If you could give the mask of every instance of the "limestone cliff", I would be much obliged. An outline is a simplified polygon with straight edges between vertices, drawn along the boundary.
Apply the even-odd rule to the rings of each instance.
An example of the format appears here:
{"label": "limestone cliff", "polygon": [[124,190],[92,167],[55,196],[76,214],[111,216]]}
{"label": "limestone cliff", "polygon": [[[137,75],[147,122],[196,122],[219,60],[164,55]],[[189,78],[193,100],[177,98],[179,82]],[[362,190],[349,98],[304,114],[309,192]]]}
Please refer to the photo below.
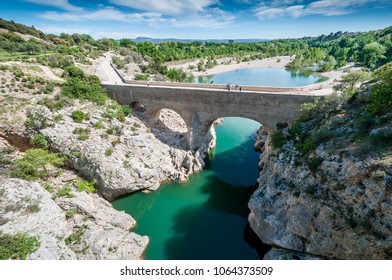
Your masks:
{"label": "limestone cliff", "polygon": [[[261,144],[256,145],[263,151],[260,163],[261,172],[258,180],[259,186],[249,202],[250,213],[249,218],[251,226],[263,242],[274,247],[321,256],[333,259],[392,259],[392,166],[391,141],[392,137],[391,114],[387,112],[379,117],[366,112],[368,101],[365,95],[360,94],[341,105],[341,109],[330,105],[329,109],[319,109],[301,120],[292,128],[277,132],[267,139],[263,133]],[[276,250],[266,258],[282,258]]]}

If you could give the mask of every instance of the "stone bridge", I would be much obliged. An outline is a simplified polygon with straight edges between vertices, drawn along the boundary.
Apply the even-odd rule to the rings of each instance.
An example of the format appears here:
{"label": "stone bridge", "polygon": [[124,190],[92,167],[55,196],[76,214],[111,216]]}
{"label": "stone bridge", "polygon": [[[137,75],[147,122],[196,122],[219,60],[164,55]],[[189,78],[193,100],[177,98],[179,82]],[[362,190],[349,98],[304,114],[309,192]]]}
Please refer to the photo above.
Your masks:
{"label": "stone bridge", "polygon": [[309,102],[315,98],[315,94],[310,92],[311,88],[265,88],[259,87],[243,88],[241,92],[233,89],[229,92],[224,86],[212,85],[206,85],[158,83],[135,83],[131,84],[104,84],[109,96],[122,104],[130,105],[136,110],[141,108],[145,117],[151,121],[158,121],[161,109],[169,109],[178,113],[184,120],[188,128],[189,148],[195,152],[204,143],[206,135],[215,120],[222,117],[242,117],[257,121],[270,130],[276,129],[276,124],[280,122],[292,123],[299,114],[299,108],[304,103]]}

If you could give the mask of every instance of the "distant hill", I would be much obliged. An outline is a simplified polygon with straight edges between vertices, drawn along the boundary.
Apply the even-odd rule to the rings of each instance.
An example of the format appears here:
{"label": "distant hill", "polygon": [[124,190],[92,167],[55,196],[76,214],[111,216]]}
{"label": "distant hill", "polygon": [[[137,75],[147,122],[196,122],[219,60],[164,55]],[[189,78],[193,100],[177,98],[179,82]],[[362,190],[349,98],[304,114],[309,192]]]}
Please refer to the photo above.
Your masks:
{"label": "distant hill", "polygon": [[166,38],[156,38],[142,37],[138,37],[134,39],[131,39],[136,42],[145,42],[147,41],[156,44],[158,44],[162,42],[175,42],[190,43],[195,41],[206,42],[225,43],[229,43],[227,42],[232,41],[236,43],[247,43],[258,42],[262,42],[271,41],[268,39],[186,39]]}

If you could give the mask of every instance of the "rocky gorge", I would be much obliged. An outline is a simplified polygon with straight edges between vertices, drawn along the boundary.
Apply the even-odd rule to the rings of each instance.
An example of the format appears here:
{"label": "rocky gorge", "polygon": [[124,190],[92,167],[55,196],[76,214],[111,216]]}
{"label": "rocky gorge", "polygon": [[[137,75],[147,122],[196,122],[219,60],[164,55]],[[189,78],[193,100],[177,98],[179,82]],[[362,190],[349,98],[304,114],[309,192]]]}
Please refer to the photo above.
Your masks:
{"label": "rocky gorge", "polygon": [[[129,214],[115,210],[108,201],[127,193],[156,190],[163,181],[186,181],[189,175],[201,169],[204,165],[203,158],[209,150],[199,151],[195,154],[187,150],[186,131],[180,117],[171,111],[162,110],[160,123],[151,124],[136,116],[119,114],[119,110],[129,110],[109,100],[103,105],[75,100],[67,100],[58,95],[50,96],[37,95],[33,98],[25,98],[25,94],[9,92],[1,94],[0,129],[0,233],[7,236],[22,233],[37,239],[40,245],[35,251],[23,257],[30,259],[141,259],[148,242],[148,237],[136,234],[131,231],[136,222]],[[48,148],[66,158],[64,167],[59,167],[48,164],[42,166],[38,172],[46,177],[33,181],[13,178],[15,169],[14,163],[24,159],[30,150],[38,147],[33,139],[41,139]],[[10,81],[14,78],[14,74],[6,71],[5,79]],[[214,143],[213,129],[210,142],[204,147],[212,147]]]}
{"label": "rocky gorge", "polygon": [[261,172],[258,181],[259,187],[252,196],[248,205],[251,211],[249,219],[252,228],[262,241],[274,248],[264,258],[269,259],[392,259],[391,219],[392,157],[390,151],[391,131],[390,112],[380,117],[375,117],[366,112],[369,99],[369,89],[363,89],[360,93],[346,102],[338,104],[331,102],[332,98],[338,98],[336,94],[323,103],[329,109],[318,111],[313,111],[290,129],[286,128],[275,133],[271,137],[260,131],[256,147],[262,151],[259,165]]}

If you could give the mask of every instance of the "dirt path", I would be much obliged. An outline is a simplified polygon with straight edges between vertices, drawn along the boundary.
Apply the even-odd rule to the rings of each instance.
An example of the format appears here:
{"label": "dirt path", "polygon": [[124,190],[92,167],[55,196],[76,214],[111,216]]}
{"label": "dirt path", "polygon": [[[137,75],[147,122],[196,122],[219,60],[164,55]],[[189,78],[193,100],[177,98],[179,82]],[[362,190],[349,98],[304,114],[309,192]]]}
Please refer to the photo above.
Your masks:
{"label": "dirt path", "polygon": [[100,79],[102,83],[122,84],[123,83],[120,77],[110,64],[111,63],[111,59],[113,55],[112,53],[106,53],[104,58],[102,62],[98,65],[96,70],[96,74]]}
{"label": "dirt path", "polygon": [[64,79],[61,78],[55,75],[49,67],[40,65],[39,66],[48,78],[49,78],[56,81],[63,82],[64,82]]}

